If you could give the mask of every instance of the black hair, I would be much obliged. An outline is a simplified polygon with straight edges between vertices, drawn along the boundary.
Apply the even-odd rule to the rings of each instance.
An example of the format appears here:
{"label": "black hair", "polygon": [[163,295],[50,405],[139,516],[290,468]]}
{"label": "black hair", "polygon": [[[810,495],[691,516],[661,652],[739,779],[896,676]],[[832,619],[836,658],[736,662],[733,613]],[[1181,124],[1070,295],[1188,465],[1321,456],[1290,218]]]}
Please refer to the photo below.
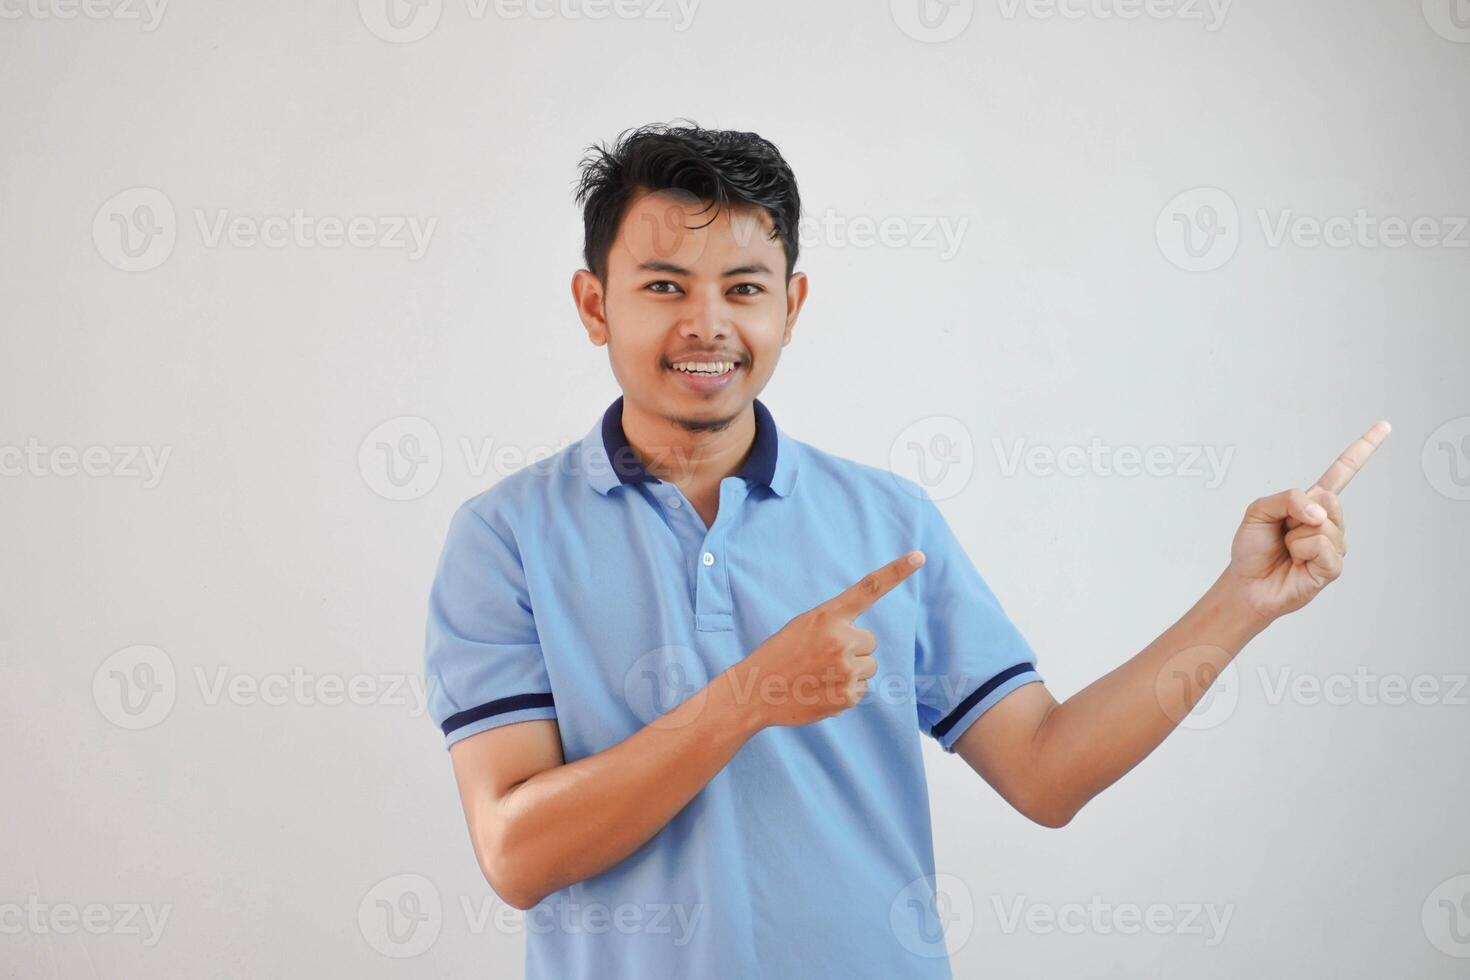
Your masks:
{"label": "black hair", "polygon": [[723,209],[741,205],[763,208],[772,219],[772,240],[780,239],[786,253],[786,279],[792,276],[797,259],[800,200],[794,173],[775,145],[755,133],[704,129],[691,122],[690,126],[651,124],[622,132],[612,146],[589,146],[575,191],[576,202],[583,208],[584,228],[583,261],[605,283],[610,251],[621,221],[634,196],[643,191],[680,191],[714,207],[713,223]]}

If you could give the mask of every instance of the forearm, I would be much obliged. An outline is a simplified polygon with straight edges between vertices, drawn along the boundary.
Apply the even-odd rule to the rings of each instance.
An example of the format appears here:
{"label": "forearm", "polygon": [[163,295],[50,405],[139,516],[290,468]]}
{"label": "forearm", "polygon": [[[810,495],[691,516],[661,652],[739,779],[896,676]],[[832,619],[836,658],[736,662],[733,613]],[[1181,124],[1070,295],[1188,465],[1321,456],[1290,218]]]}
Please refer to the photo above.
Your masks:
{"label": "forearm", "polygon": [[730,760],[743,744],[764,726],[756,706],[737,697],[737,691],[747,689],[730,681],[743,666],[736,665],[691,697],[617,745],[574,762],[546,769],[510,790],[499,802],[498,822],[504,834],[494,849],[514,871],[503,877],[516,882],[514,904],[527,908],[554,891],[602,872],[630,855],[663,828]]}
{"label": "forearm", "polygon": [[1033,766],[1048,810],[1064,821],[1148,756],[1188,714],[1232,659],[1268,623],[1241,600],[1226,571],[1186,614],[1133,658],[1051,710],[1035,732]]}

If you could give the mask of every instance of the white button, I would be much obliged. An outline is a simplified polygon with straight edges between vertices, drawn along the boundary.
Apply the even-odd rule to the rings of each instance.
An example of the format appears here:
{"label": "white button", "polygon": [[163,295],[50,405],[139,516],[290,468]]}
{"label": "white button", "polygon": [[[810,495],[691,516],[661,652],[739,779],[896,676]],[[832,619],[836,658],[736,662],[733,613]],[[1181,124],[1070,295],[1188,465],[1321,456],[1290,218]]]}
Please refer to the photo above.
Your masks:
{"label": "white button", "polygon": [[665,498],[667,506],[672,509],[679,509],[682,505],[682,499],[676,495]]}
{"label": "white button", "polygon": [[712,553],[707,551],[703,553],[702,559],[704,566],[709,566],[713,565],[715,559]]}

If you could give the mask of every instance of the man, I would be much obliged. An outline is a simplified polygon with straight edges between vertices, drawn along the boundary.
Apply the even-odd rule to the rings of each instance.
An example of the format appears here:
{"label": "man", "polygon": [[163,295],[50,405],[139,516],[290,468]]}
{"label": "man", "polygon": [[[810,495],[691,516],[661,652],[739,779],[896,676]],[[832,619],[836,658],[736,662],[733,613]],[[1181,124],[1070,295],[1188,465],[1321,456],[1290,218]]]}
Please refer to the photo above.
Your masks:
{"label": "man", "polygon": [[807,276],[796,272],[799,196],[792,172],[775,147],[754,134],[654,126],[637,130],[586,158],[576,200],[584,207],[586,269],[575,272],[571,292],[591,342],[606,348],[622,394],[578,443],[471,498],[454,515],[431,594],[426,659],[432,714],[447,738],[475,854],[492,889],[526,914],[528,976],[551,978],[949,977],[937,902],[920,732],[959,756],[1025,817],[1057,828],[1160,744],[1244,644],[1277,617],[1301,607],[1339,574],[1345,549],[1338,493],[1389,430],[1380,422],[1345,452],[1312,488],[1287,490],[1249,505],[1225,570],[1194,607],[1133,659],[1059,705],[1048,692],[1029,649],[919,484],[842,458],[787,436],[757,397],[773,374],[808,293]]}

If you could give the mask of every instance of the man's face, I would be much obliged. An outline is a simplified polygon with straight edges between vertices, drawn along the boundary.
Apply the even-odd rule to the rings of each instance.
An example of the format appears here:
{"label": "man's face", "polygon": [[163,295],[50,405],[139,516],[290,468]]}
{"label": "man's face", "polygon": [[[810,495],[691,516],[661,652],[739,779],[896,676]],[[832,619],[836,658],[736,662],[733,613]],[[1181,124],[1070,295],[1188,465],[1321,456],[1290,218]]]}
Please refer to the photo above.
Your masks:
{"label": "man's face", "polygon": [[779,239],[771,240],[771,217],[760,207],[716,213],[703,202],[676,192],[642,193],[628,208],[610,252],[606,285],[585,269],[574,276],[573,293],[592,342],[609,346],[611,366],[628,403],[694,430],[721,427],[739,415],[765,386],[790,335],[807,290],[806,277],[798,273],[787,284],[785,250]]}

